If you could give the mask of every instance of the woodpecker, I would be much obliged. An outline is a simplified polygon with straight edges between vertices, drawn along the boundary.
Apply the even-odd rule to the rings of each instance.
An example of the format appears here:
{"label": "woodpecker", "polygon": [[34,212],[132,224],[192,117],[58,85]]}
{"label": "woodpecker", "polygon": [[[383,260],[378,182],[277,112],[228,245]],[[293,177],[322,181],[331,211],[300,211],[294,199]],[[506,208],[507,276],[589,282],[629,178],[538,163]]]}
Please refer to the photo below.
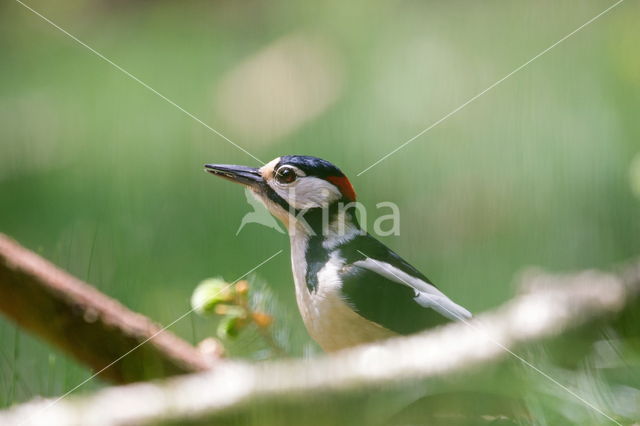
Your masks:
{"label": "woodpecker", "polygon": [[355,212],[356,194],[349,180],[340,169],[328,161],[315,157],[299,155],[287,155],[275,159],[260,168],[221,164],[205,164],[205,171],[247,187],[287,229],[290,237],[292,269],[297,303],[306,328],[313,339],[326,351],[330,352],[373,341],[413,333],[454,320],[463,320],[471,317],[470,312],[450,299],[433,285],[428,278],[390,249],[363,230],[359,224]]}

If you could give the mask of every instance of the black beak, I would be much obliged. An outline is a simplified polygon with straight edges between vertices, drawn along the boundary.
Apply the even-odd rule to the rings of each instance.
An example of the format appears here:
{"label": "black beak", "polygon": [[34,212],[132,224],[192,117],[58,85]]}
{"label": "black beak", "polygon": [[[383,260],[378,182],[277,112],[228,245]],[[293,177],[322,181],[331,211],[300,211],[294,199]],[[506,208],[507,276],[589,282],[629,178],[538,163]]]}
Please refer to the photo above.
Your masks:
{"label": "black beak", "polygon": [[236,165],[214,164],[207,164],[204,166],[206,171],[222,178],[251,187],[258,187],[264,181],[258,169],[244,166]]}

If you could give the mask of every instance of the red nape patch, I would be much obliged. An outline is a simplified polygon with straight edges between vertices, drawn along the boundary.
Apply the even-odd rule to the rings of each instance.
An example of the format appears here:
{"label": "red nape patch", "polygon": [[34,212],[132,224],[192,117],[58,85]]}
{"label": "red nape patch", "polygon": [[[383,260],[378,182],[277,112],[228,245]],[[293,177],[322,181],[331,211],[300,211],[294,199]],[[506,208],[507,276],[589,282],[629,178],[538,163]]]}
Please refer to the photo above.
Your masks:
{"label": "red nape patch", "polygon": [[326,178],[326,179],[337,187],[338,187],[343,196],[350,201],[356,201],[356,195],[353,187],[347,177],[341,176],[330,176]]}

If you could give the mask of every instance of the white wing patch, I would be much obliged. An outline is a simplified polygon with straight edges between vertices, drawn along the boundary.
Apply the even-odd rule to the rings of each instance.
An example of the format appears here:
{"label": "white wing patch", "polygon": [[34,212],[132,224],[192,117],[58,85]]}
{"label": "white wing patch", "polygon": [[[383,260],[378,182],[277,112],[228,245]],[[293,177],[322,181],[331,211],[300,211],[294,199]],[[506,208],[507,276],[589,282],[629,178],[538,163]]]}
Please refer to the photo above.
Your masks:
{"label": "white wing patch", "polygon": [[392,281],[408,286],[416,291],[417,295],[414,299],[418,304],[426,308],[431,308],[448,318],[454,320],[462,320],[471,318],[471,314],[468,310],[454,302],[434,286],[395,267],[389,263],[383,262],[367,257],[366,259],[354,262],[353,265],[370,270]]}

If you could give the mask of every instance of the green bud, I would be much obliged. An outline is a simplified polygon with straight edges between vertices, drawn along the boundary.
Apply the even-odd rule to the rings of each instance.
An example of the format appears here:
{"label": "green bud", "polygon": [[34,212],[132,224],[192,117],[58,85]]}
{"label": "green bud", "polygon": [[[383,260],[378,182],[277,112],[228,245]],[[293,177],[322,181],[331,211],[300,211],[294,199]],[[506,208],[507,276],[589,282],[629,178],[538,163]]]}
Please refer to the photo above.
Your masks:
{"label": "green bud", "polygon": [[213,314],[216,306],[221,303],[229,302],[233,300],[233,289],[230,285],[220,278],[211,278],[203,281],[197,286],[192,295],[191,300],[191,305],[194,311],[201,315],[208,315]]}
{"label": "green bud", "polygon": [[235,316],[229,316],[222,319],[218,325],[217,334],[219,338],[224,339],[232,339],[237,337],[243,325],[243,321],[239,317]]}

